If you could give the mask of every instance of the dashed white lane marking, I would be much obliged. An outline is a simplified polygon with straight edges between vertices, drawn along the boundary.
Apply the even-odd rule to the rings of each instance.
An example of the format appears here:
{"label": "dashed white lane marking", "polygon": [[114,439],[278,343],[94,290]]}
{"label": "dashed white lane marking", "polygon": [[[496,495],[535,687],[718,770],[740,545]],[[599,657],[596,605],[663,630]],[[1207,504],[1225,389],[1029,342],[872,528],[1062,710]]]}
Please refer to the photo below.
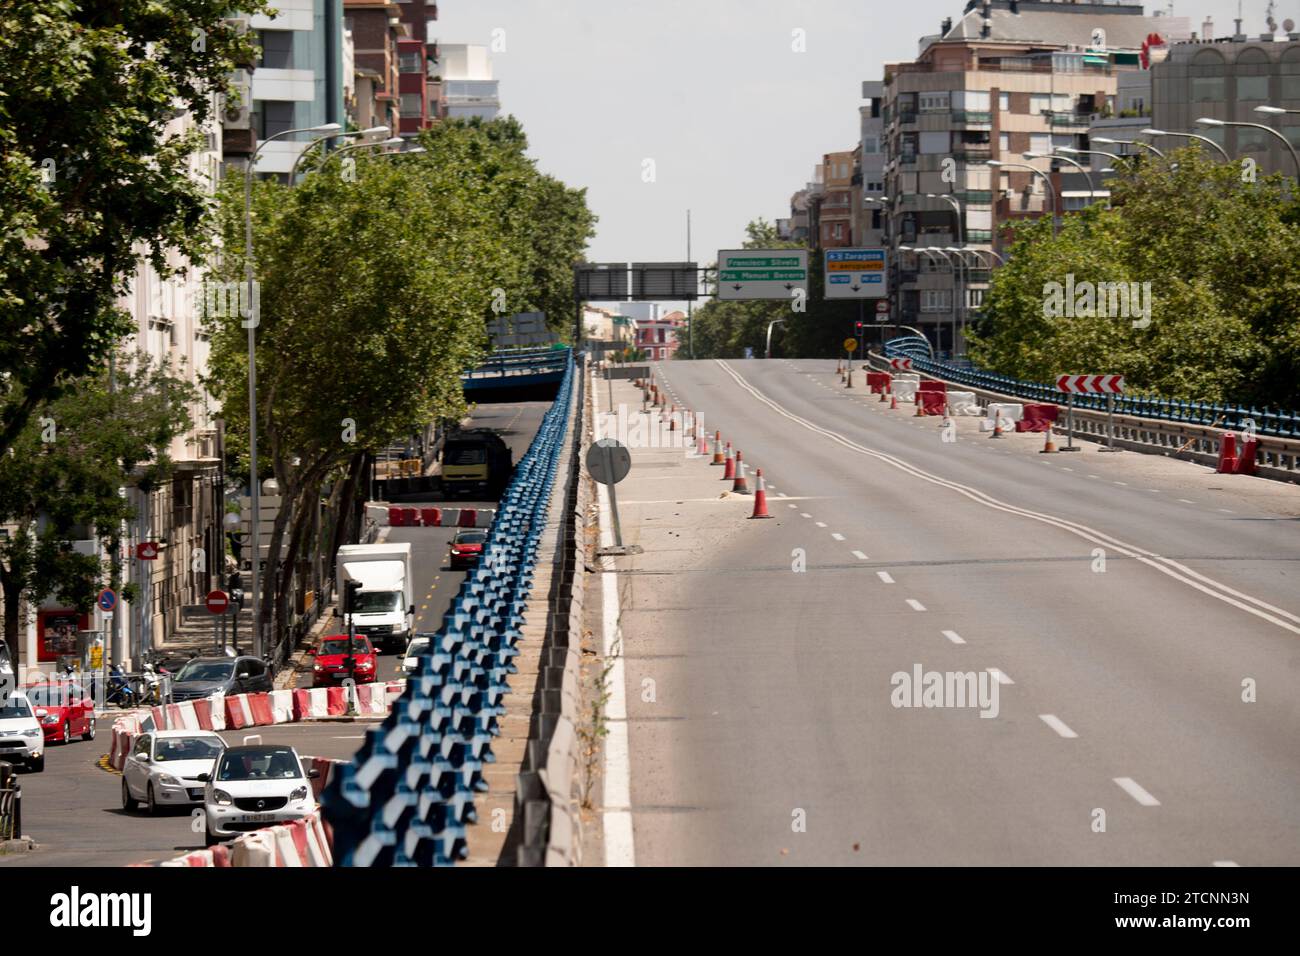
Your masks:
{"label": "dashed white lane marking", "polygon": [[820,528],[826,528],[827,524],[823,522],[817,521],[819,522],[815,522],[816,526]]}
{"label": "dashed white lane marking", "polygon": [[1113,485],[1114,484],[1118,486],[1122,486],[1127,487],[1128,483],[1120,481],[1113,481]]}
{"label": "dashed white lane marking", "polygon": [[868,560],[868,556],[860,550],[855,550],[851,552],[854,556],[860,560]]}
{"label": "dashed white lane marking", "polygon": [[843,542],[845,538],[842,534],[836,533],[832,533],[831,536],[834,540]]}
{"label": "dashed white lane marking", "polygon": [[1042,720],[1061,737],[1069,739],[1077,738],[1077,733],[1075,732],[1056,716],[1051,714],[1042,714],[1038,716]]}
{"label": "dashed white lane marking", "polygon": [[1160,493],[1160,489],[1145,489],[1149,492],[1154,493]]}
{"label": "dashed white lane marking", "polygon": [[1234,861],[1228,860],[1220,860],[1212,862],[1212,866],[1217,867],[1239,867],[1240,865]]}
{"label": "dashed white lane marking", "polygon": [[800,516],[806,519],[811,519],[811,515],[807,513],[801,513]]}
{"label": "dashed white lane marking", "polygon": [[1073,472],[1073,469],[1067,466],[1061,466],[1063,470]]}
{"label": "dashed white lane marking", "polygon": [[1099,476],[1090,474],[1086,476],[1091,479],[1099,479]]}
{"label": "dashed white lane marking", "polygon": [[915,611],[921,612],[926,610],[925,606],[915,599],[906,599],[906,603]]}
{"label": "dashed white lane marking", "polygon": [[957,632],[950,630],[945,630],[941,633],[952,643],[958,645],[963,645],[967,643]]}
{"label": "dashed white lane marking", "polygon": [[795,510],[797,510],[798,505],[794,504],[790,504],[789,503],[788,508]]}
{"label": "dashed white lane marking", "polygon": [[1187,503],[1185,504],[1193,505],[1197,503],[1192,500],[1179,498],[1178,501],[1182,503]]}
{"label": "dashed white lane marking", "polygon": [[1159,806],[1160,802],[1133,779],[1126,777],[1113,778],[1114,782],[1137,801],[1141,806]]}
{"label": "dashed white lane marking", "polygon": [[1008,685],[1014,684],[1014,681],[1004,672],[997,668],[988,668],[987,671],[999,684]]}
{"label": "dashed white lane marking", "polygon": [[1230,514],[1234,514],[1235,512],[1231,510],[1227,509],[1219,508],[1221,509],[1216,509],[1220,512]]}
{"label": "dashed white lane marking", "polygon": [[877,575],[882,582],[886,584],[894,584],[895,582],[888,572],[878,570]]}

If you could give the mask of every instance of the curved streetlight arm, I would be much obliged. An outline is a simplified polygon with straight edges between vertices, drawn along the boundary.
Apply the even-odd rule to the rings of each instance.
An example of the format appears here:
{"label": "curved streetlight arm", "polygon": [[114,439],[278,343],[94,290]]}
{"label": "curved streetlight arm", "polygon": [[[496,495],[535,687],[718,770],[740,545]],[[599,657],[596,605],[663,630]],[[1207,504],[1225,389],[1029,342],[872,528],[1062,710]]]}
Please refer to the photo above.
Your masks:
{"label": "curved streetlight arm", "polygon": [[1076,160],[1064,155],[1053,152],[1048,158],[1066,162],[1072,165],[1085,175],[1089,185],[1090,196],[1095,199],[1096,190],[1095,183],[1089,170]]}
{"label": "curved streetlight arm", "polygon": [[1260,129],[1270,134],[1282,142],[1291,154],[1296,170],[1297,178],[1300,179],[1300,156],[1295,147],[1281,132],[1274,128],[1263,124],[1243,122],[1225,122],[1224,125],[1231,126]]}
{"label": "curved streetlight arm", "polygon": [[1225,162],[1232,162],[1231,156],[1227,153],[1226,149],[1210,137],[1199,134],[1187,132],[1175,132],[1160,130],[1145,131],[1149,135],[1192,139],[1209,145],[1219,152]]}
{"label": "curved streetlight arm", "polygon": [[772,354],[771,349],[772,335],[774,327],[779,324],[788,322],[790,320],[783,318],[772,320],[768,325],[766,335],[765,358],[770,359]]}

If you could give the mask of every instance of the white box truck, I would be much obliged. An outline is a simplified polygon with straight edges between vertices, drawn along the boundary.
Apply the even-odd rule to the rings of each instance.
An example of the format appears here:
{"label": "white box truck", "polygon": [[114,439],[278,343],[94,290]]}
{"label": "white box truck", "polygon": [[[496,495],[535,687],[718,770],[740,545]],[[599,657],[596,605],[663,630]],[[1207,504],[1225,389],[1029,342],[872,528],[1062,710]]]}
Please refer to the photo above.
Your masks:
{"label": "white box truck", "polygon": [[345,634],[350,624],[355,623],[356,634],[368,636],[376,647],[388,651],[400,651],[413,633],[415,612],[411,568],[411,546],[409,542],[397,543],[347,545],[340,547],[336,562],[336,597],[342,614],[346,583],[353,580],[360,583],[353,615],[343,614],[343,629]]}

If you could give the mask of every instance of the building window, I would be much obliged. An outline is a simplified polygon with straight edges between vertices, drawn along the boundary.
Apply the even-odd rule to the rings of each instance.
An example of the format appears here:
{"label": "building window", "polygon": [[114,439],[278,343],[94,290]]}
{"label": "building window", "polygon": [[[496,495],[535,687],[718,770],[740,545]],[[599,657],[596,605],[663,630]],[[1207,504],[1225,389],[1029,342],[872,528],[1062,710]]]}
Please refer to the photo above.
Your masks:
{"label": "building window", "polygon": [[919,95],[920,112],[948,112],[950,108],[951,98],[948,92],[923,93]]}
{"label": "building window", "polygon": [[399,72],[404,73],[422,73],[420,52],[417,50],[399,53]]}
{"label": "building window", "polygon": [[1223,102],[1226,98],[1224,77],[1192,77],[1190,98],[1193,103],[1214,102]]}
{"label": "building window", "polygon": [[421,118],[423,111],[423,96],[419,93],[401,93],[400,109],[402,117],[415,118]]}
{"label": "building window", "polygon": [[1052,108],[1052,99],[1051,94],[1030,94],[1030,115],[1040,115],[1045,112],[1050,112]]}
{"label": "building window", "polygon": [[1269,76],[1237,76],[1237,97],[1238,101],[1263,102],[1269,100]]}
{"label": "building window", "polygon": [[1010,152],[1010,133],[1004,132],[999,134],[999,148],[1001,153],[1005,154]]}
{"label": "building window", "polygon": [[262,50],[262,54],[259,66],[270,69],[293,69],[293,57],[292,53],[293,39],[293,31],[271,30],[259,32],[258,40]]}
{"label": "building window", "polygon": [[1002,92],[999,96],[999,108],[1001,112],[1011,112],[1011,105],[1010,94],[1006,92]]}
{"label": "building window", "polygon": [[952,311],[951,301],[951,290],[921,290],[921,311],[928,313],[944,313]]}
{"label": "building window", "polygon": [[835,240],[839,240],[843,239],[843,223],[836,223],[833,227],[833,237]]}

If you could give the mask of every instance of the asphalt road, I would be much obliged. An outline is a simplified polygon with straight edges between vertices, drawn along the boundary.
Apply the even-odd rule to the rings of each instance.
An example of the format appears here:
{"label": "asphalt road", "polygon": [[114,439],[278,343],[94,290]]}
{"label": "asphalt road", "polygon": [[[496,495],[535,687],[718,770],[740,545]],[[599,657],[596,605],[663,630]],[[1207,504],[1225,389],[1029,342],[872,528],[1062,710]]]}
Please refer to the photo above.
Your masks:
{"label": "asphalt road", "polygon": [[[457,528],[394,527],[389,529],[386,540],[390,542],[411,542],[413,570],[416,584],[416,630],[437,630],[450,600],[457,592],[465,576],[465,570],[453,570],[449,564],[449,546]],[[513,461],[517,463],[531,443],[550,404],[546,401],[476,405],[471,413],[469,427],[491,429],[497,432],[511,449]],[[459,499],[455,501],[404,502],[402,506],[417,508],[428,506],[493,509],[497,503],[490,500]],[[389,680],[403,676],[400,669],[402,658],[399,652],[379,655],[378,679]],[[298,675],[296,687],[309,687],[312,683],[311,673]]]}
{"label": "asphalt road", "polygon": [[[42,847],[32,853],[0,856],[0,866],[116,866],[171,857],[203,846],[203,832],[192,832],[189,814],[180,810],[166,811],[155,818],[121,810],[120,775],[96,766],[110,742],[111,717],[98,721],[98,739],[91,743],[78,742],[49,749],[44,773],[23,775],[23,830]],[[416,581],[417,628],[436,631],[449,600],[459,588],[465,571],[451,571],[446,564],[453,528],[390,528],[387,540],[413,543],[413,571]],[[370,722],[288,724],[252,730],[269,743],[291,743],[301,754],[346,759],[358,749]],[[515,461],[527,450],[550,403],[544,401],[475,406],[471,416],[473,427],[495,428],[510,447]],[[380,658],[380,678],[396,678],[400,655],[392,654]],[[454,506],[493,508],[495,501],[457,501]],[[223,734],[231,743],[239,743],[249,730]],[[310,674],[299,678],[299,686],[310,685]]]}
{"label": "asphalt road", "polygon": [[[676,404],[695,408],[778,487],[770,502],[777,521],[747,522],[703,553],[686,541],[680,567],[668,577],[622,579],[632,808],[637,864],[1148,865],[1297,865],[1300,857],[1300,551],[1296,521],[1234,499],[1231,488],[1191,496],[1157,482],[1122,481],[1105,454],[1017,457],[985,437],[943,444],[934,419],[913,420],[841,387],[827,361],[729,361],[740,382],[716,362],[674,362],[655,366]],[[974,674],[998,693],[996,715],[984,720],[975,707],[898,707],[896,676],[916,669]],[[636,693],[647,676],[660,688],[656,703]],[[791,570],[796,548],[806,553],[807,573]]]}
{"label": "asphalt road", "polygon": [[[117,866],[172,857],[204,846],[203,830],[192,830],[190,813],[182,808],[164,810],[157,817],[121,809],[121,775],[96,766],[110,739],[111,718],[99,719],[97,741],[54,746],[47,751],[46,769],[40,774],[24,773],[19,776],[23,792],[23,831],[38,843],[39,850],[0,856],[0,867],[41,866]],[[265,743],[291,744],[301,755],[346,759],[359,747],[366,728],[375,722],[327,722],[307,724],[291,724],[222,733],[229,744],[240,744],[249,733],[259,733]]]}

